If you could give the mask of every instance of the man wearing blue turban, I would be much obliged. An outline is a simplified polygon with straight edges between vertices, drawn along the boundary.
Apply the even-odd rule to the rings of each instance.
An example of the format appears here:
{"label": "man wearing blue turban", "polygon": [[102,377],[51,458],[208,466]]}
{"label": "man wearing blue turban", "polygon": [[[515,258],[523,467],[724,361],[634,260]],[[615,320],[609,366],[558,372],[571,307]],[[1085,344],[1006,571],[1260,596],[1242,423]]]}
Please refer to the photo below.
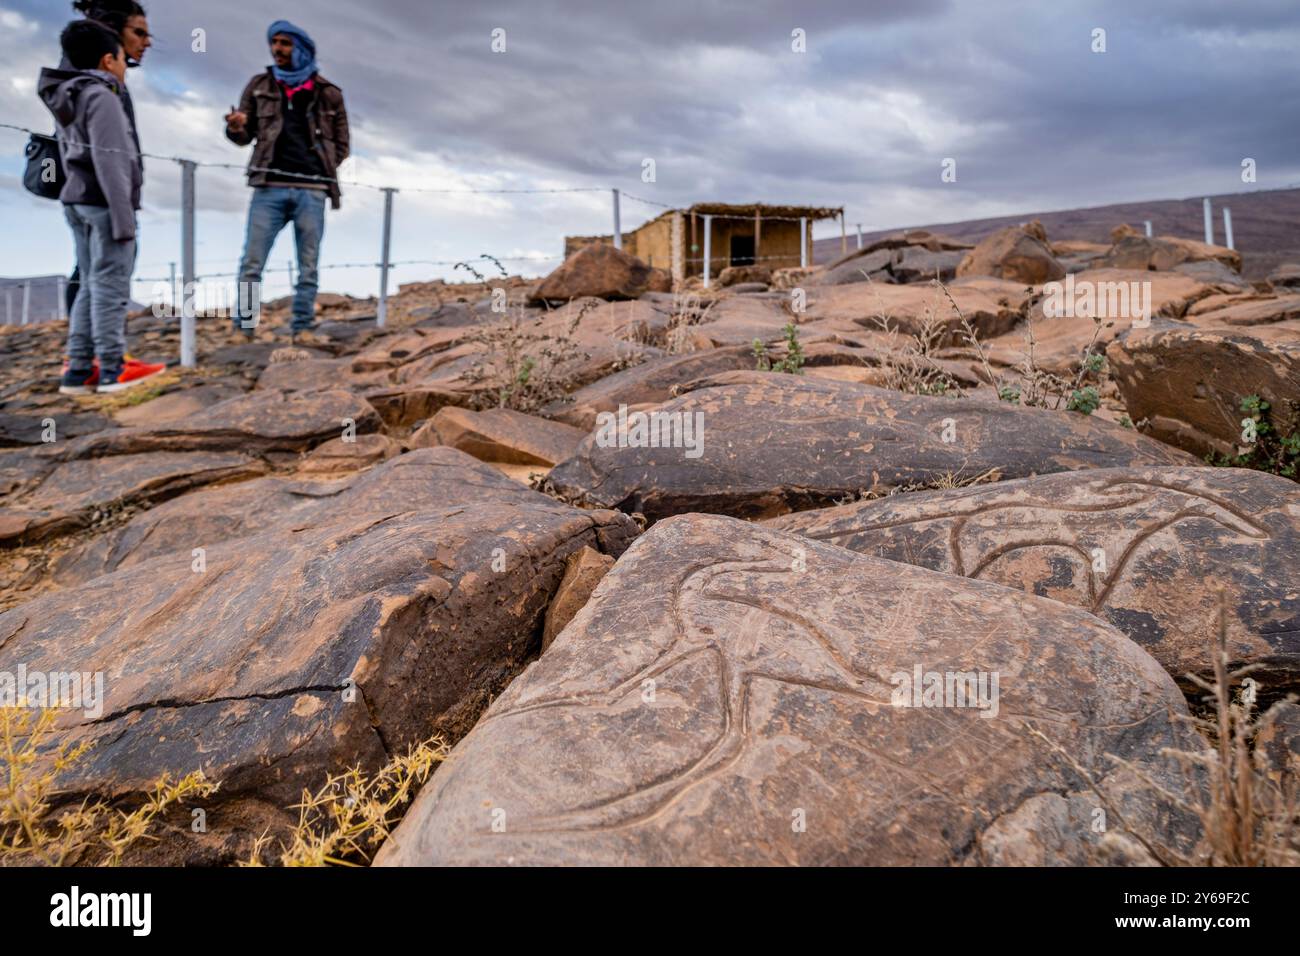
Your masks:
{"label": "man wearing blue turban", "polygon": [[291,320],[291,338],[305,344],[313,342],[320,242],[323,235],[326,197],[337,210],[341,197],[336,170],[349,154],[349,127],[341,90],[317,72],[315,43],[306,31],[286,20],[276,20],[266,31],[274,63],[247,83],[237,107],[226,116],[226,138],[240,146],[255,144],[247,178],[254,191],[250,206],[244,251],[239,271],[239,303],[234,314],[235,328],[253,337],[260,313],[260,288],[264,267],[277,235],[292,222],[299,264]]}

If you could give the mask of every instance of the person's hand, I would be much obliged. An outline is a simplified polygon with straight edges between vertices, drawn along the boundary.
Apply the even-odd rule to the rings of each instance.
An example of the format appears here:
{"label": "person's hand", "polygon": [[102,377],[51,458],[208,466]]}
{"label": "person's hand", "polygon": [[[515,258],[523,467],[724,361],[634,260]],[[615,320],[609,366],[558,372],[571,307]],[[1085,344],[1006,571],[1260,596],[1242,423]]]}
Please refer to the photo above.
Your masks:
{"label": "person's hand", "polygon": [[241,133],[245,130],[248,118],[247,114],[232,107],[232,110],[224,117],[229,131],[235,133]]}

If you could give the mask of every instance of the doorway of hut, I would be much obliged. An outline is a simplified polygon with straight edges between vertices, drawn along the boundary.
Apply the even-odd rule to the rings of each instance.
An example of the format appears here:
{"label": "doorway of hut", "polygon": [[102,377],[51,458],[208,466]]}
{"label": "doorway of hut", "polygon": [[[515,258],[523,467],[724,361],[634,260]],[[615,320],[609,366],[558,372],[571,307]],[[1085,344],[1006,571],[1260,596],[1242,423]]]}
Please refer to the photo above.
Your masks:
{"label": "doorway of hut", "polygon": [[754,264],[755,258],[755,244],[753,235],[734,235],[730,237],[729,264],[733,266]]}

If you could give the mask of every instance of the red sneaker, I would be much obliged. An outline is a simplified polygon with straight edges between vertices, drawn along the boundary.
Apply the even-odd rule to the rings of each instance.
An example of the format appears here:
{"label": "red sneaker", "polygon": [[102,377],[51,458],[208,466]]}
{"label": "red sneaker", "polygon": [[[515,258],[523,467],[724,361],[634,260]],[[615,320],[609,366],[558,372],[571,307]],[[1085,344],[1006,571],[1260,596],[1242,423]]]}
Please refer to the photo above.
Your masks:
{"label": "red sneaker", "polygon": [[83,372],[72,374],[69,357],[65,356],[60,372],[60,384],[59,393],[66,395],[86,395],[94,393],[95,388],[99,381],[100,370],[97,358],[92,361],[91,370],[88,375]]}
{"label": "red sneaker", "polygon": [[127,357],[117,375],[108,370],[101,378],[96,391],[100,393],[110,393],[124,390],[161,373],[167,368],[163,363],[154,364],[141,362],[133,358]]}

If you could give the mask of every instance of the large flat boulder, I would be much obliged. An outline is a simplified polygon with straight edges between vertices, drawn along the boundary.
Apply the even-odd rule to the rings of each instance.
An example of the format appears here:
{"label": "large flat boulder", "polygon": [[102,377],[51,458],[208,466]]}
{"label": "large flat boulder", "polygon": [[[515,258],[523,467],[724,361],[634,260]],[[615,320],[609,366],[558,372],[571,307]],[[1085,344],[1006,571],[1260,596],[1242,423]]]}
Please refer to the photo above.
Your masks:
{"label": "large flat boulder", "polygon": [[516,483],[492,468],[452,448],[421,449],[391,460],[368,471],[337,480],[316,481],[276,476],[194,492],[134,516],[129,522],[71,550],[57,561],[53,575],[55,583],[67,587],[168,554],[177,554],[182,563],[188,563],[192,548],[209,547],[269,530],[315,528],[338,520],[341,516],[392,515],[483,503],[526,506],[548,505],[551,500]]}
{"label": "large flat boulder", "polygon": [[756,338],[766,343],[779,339],[785,326],[795,321],[794,315],[783,307],[790,301],[789,293],[771,293],[760,295],[730,295],[714,302],[700,323],[691,327],[694,342],[703,345],[718,347],[741,345],[750,346]]}
{"label": "large flat boulder", "polygon": [[374,409],[359,396],[345,389],[324,389],[313,391],[293,392],[259,390],[220,402],[182,419],[147,426],[125,427],[88,435],[41,449],[56,461],[160,451],[212,451],[235,450],[247,453],[302,452],[330,439],[340,437],[350,426],[357,435],[379,430],[381,422]]}
{"label": "large flat boulder", "polygon": [[[1170,677],[1137,645],[1086,612],[999,587],[890,562],[724,518],[690,514],[661,523],[633,544],[537,663],[511,684],[425,787],[376,859],[382,865],[904,865],[1104,863],[1103,838],[1149,860],[1123,826],[1133,827],[1158,854],[1190,849],[1198,827],[1175,802],[1193,797],[1165,747],[1199,750],[1205,747],[1182,721],[1187,708]],[[1122,817],[1095,829],[1099,799],[1071,763],[1088,775]],[[1131,761],[1152,783],[1144,783],[1113,759]],[[982,678],[985,705],[975,705]]]}
{"label": "large flat boulder", "polygon": [[1264,692],[1277,697],[1300,687],[1300,485],[1286,479],[1241,469],[1201,468],[1104,469],[1045,476],[976,487],[902,495],[780,517],[771,526],[863,553],[997,583],[1081,607],[1111,623],[1153,655],[1176,680],[1191,672],[1206,678],[1212,671],[1212,642],[1218,630],[1221,591],[1228,597],[1228,648],[1235,664],[1254,664]]}
{"label": "large flat boulder", "polygon": [[1107,255],[1097,262],[1100,267],[1145,270],[1170,270],[1184,263],[1198,261],[1215,260],[1239,274],[1242,263],[1240,253],[1234,250],[1193,240],[1171,236],[1149,237],[1142,235],[1130,234],[1120,236]]}
{"label": "large flat boulder", "polygon": [[335,523],[302,531],[274,531],[210,547],[199,571],[189,553],[164,556],[0,613],[0,671],[102,673],[105,688],[101,707],[58,711],[57,740],[92,745],[86,755],[58,775],[59,801],[75,806],[84,798],[138,800],[163,772],[175,777],[200,768],[222,787],[204,802],[209,833],[198,837],[186,828],[145,853],[154,862],[219,862],[248,855],[251,840],[267,828],[283,837],[302,792],[355,765],[373,771],[389,757],[435,733],[457,740],[539,646],[544,612],[563,575],[568,557],[585,546],[618,554],[634,530],[629,518],[608,513],[580,512],[563,506],[480,503],[394,516],[338,514]]}
{"label": "large flat boulder", "polygon": [[[621,438],[615,421],[605,433],[598,427],[572,458],[553,469],[548,479],[551,489],[568,500],[640,513],[653,520],[694,510],[756,519],[833,503],[844,497],[995,472],[1003,479],[1084,468],[1195,463],[1190,456],[1131,431],[1081,415],[966,399],[922,397],[855,384],[786,374],[731,373],[743,379],[737,384],[697,388],[659,407],[655,436],[650,435],[651,419],[629,420]],[[662,447],[665,426],[678,424],[678,447]],[[658,437],[660,447],[641,445]]]}
{"label": "large flat boulder", "polygon": [[620,405],[633,406],[661,403],[670,400],[674,386],[722,372],[755,368],[756,361],[751,345],[738,345],[727,348],[715,348],[659,357],[614,373],[579,389],[565,399],[551,403],[542,412],[549,417],[588,432],[595,427],[598,414],[602,412],[616,412]]}
{"label": "large flat boulder", "polygon": [[0,447],[38,446],[50,441],[51,434],[58,441],[115,427],[112,419],[95,412],[74,411],[59,407],[43,407],[34,405],[20,411],[0,411]]}
{"label": "large flat boulder", "polygon": [[87,527],[98,515],[130,506],[147,506],[208,484],[251,478],[267,470],[263,461],[235,452],[177,452],[157,451],[90,459],[77,459],[58,463],[38,481],[7,497],[0,518],[0,546],[27,545]]}
{"label": "large flat boulder", "polygon": [[806,313],[800,316],[800,322],[849,321],[867,330],[896,330],[907,335],[932,334],[936,345],[967,341],[960,322],[963,315],[981,339],[994,337],[1009,331],[1020,321],[1025,300],[1024,286],[993,279],[982,279],[976,283],[957,282],[945,290],[930,283],[892,285],[870,282],[809,289]]}
{"label": "large flat boulder", "polygon": [[1285,414],[1288,402],[1300,404],[1300,321],[1283,321],[1249,328],[1218,329],[1169,324],[1129,332],[1110,345],[1106,353],[1111,371],[1133,422],[1145,421],[1145,433],[1198,454],[1235,455],[1243,440],[1241,400],[1257,395]]}
{"label": "large flat boulder", "polygon": [[[405,426],[430,416],[443,406],[484,407],[498,403],[502,390],[517,391],[511,401],[528,403],[527,410],[550,401],[555,394],[577,389],[622,368],[662,354],[652,342],[665,339],[671,314],[654,304],[639,302],[606,302],[588,297],[551,312],[533,311],[525,315],[499,315],[472,330],[446,329],[420,335],[405,344],[396,343],[384,353],[377,342],[375,349],[355,361],[384,374],[389,382],[366,391],[366,396],[389,425]],[[519,379],[523,359],[532,359],[527,386],[520,388]]]}
{"label": "large flat boulder", "polygon": [[[231,381],[218,379],[212,382],[194,387],[177,389],[135,405],[128,405],[115,411],[114,418],[119,425],[148,427],[178,422],[202,412],[216,404],[242,395],[245,389]],[[329,383],[331,379],[323,378],[316,383],[316,388]]]}

